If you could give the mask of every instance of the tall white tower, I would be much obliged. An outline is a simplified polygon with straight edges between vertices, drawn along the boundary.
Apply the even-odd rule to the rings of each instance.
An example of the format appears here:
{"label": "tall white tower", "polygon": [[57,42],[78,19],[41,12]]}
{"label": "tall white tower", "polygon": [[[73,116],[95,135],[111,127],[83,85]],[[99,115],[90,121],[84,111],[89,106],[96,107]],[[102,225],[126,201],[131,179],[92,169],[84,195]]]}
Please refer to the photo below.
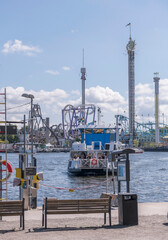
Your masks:
{"label": "tall white tower", "polygon": [[126,25],[130,27],[130,36],[129,41],[126,47],[128,55],[128,83],[129,101],[129,129],[130,139],[133,139],[135,135],[135,82],[134,65],[134,55],[135,45],[135,41],[132,40],[131,35],[131,23],[130,23]]}
{"label": "tall white tower", "polygon": [[[81,73],[82,87],[82,108],[85,109],[85,88],[86,74],[86,68],[84,66],[84,48],[83,50],[83,67],[81,69]],[[86,110],[82,111],[85,112],[85,111]]]}
{"label": "tall white tower", "polygon": [[159,73],[155,72],[157,73],[154,73],[154,77],[153,80],[154,78],[155,88],[155,144],[158,145],[159,143],[159,82],[160,78],[158,76]]}

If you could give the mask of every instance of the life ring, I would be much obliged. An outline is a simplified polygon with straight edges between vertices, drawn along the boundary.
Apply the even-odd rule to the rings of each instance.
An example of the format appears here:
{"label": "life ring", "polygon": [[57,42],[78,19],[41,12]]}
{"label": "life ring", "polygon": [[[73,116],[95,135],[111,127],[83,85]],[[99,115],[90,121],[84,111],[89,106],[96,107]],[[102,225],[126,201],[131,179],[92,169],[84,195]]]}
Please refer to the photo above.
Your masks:
{"label": "life ring", "polygon": [[91,160],[91,164],[94,166],[98,165],[97,164],[97,160],[98,159],[94,158]]}
{"label": "life ring", "polygon": [[0,160],[0,164],[1,162],[5,167],[7,164],[7,168],[8,172],[6,177],[0,180],[1,181],[6,181],[11,177],[13,170],[11,165],[8,161],[6,165],[6,160]]}

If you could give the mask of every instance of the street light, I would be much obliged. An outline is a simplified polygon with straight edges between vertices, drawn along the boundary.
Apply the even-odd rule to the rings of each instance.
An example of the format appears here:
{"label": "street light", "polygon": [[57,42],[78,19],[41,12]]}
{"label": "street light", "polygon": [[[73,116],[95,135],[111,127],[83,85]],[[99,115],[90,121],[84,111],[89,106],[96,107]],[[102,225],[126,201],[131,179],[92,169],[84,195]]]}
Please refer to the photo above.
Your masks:
{"label": "street light", "polygon": [[23,92],[22,97],[29,98],[31,99],[31,163],[33,166],[33,113],[32,115],[33,103],[34,95],[25,93],[24,94]]}
{"label": "street light", "polygon": [[[30,116],[31,120],[31,166],[34,167],[35,167],[35,163],[33,157],[33,112],[32,114],[33,106],[33,102],[34,96],[31,94],[23,93],[22,96],[23,97],[31,99],[31,112]],[[33,207],[32,196],[32,191],[30,186],[29,190],[28,195],[28,200],[29,198],[28,203],[29,207]],[[34,205],[35,203],[34,209],[37,204],[37,193],[35,193],[34,199],[35,197],[35,201]],[[30,185],[31,187],[32,185],[32,176],[30,179]]]}

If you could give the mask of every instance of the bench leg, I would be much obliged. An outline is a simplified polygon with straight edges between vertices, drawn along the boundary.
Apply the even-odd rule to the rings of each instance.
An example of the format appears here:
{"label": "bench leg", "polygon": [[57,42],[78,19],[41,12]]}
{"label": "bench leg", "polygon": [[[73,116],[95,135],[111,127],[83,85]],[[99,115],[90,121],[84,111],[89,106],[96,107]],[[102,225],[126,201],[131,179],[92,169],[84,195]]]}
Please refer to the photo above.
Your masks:
{"label": "bench leg", "polygon": [[111,227],[111,210],[109,213],[109,224]]}
{"label": "bench leg", "polygon": [[24,211],[23,213],[23,217],[22,218],[23,222],[22,226],[23,224],[23,231],[25,229],[24,218]]}
{"label": "bench leg", "polygon": [[47,215],[45,211],[45,228],[47,228]]}
{"label": "bench leg", "polygon": [[22,226],[22,216],[20,216],[20,229]]}
{"label": "bench leg", "polygon": [[104,224],[106,224],[106,213],[104,213]]}

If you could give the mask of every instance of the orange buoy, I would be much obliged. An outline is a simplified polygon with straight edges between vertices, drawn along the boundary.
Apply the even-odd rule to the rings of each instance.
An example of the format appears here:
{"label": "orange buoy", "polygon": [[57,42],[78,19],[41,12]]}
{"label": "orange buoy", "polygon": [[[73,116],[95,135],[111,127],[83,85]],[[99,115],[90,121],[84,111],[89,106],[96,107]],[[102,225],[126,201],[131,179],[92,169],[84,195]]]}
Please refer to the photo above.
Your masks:
{"label": "orange buoy", "polygon": [[7,169],[8,173],[6,177],[0,180],[1,181],[7,181],[11,176],[13,172],[13,170],[11,165],[8,161],[6,165],[6,160],[0,160],[1,163],[5,166],[7,166]]}

